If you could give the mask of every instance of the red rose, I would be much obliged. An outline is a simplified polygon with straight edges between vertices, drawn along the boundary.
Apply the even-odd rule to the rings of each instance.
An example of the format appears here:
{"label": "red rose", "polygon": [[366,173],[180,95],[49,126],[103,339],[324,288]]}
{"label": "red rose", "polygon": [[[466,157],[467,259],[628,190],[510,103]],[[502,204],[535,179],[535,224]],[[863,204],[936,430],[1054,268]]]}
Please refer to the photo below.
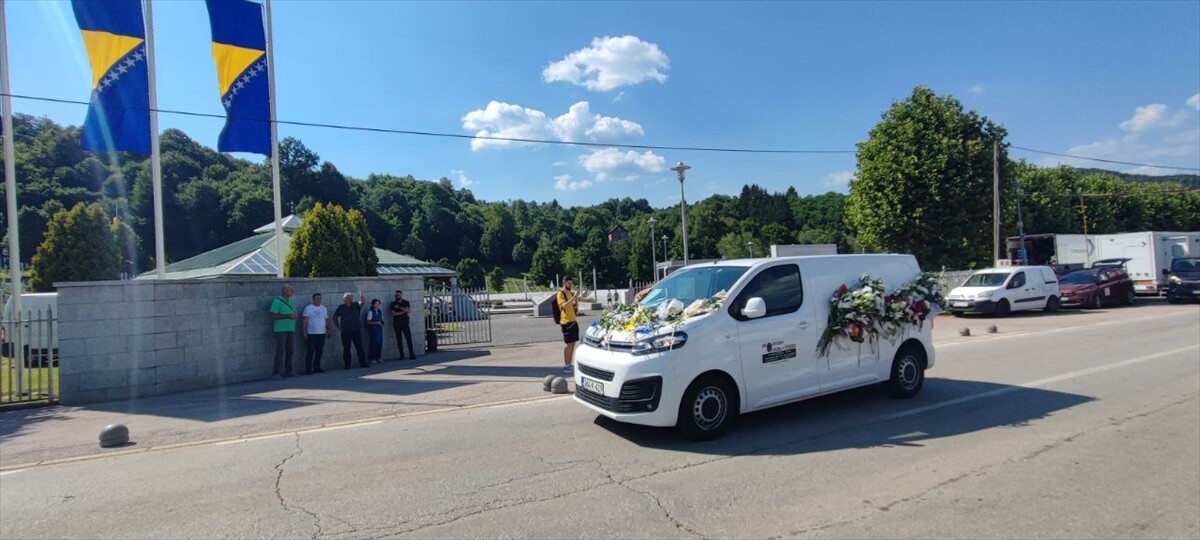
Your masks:
{"label": "red rose", "polygon": [[835,294],[838,296],[841,296],[845,294],[849,291],[848,287],[844,284],[842,284],[837,290]]}

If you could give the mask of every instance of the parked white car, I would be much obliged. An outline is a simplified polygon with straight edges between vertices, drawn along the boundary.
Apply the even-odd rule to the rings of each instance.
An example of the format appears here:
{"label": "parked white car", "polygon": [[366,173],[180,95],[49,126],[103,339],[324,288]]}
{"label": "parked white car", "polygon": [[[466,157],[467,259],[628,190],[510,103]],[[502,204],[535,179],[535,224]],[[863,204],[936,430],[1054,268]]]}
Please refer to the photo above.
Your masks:
{"label": "parked white car", "polygon": [[1033,310],[1057,311],[1060,306],[1058,276],[1049,266],[1015,266],[1013,267],[993,268],[977,271],[966,280],[963,285],[952,290],[948,296],[948,311],[957,316],[967,313],[982,313],[1003,317],[1014,311]]}
{"label": "parked white car", "polygon": [[575,401],[601,415],[623,422],[660,427],[675,426],[689,438],[708,439],[720,436],[737,415],[865,385],[883,382],[893,397],[910,398],[922,389],[925,371],[935,363],[929,323],[891,340],[881,338],[875,345],[844,342],[830,348],[828,357],[817,354],[817,343],[828,322],[830,297],[843,283],[853,286],[864,272],[881,279],[889,291],[920,276],[920,268],[912,255],[837,255],[725,261],[691,266],[678,271],[656,284],[639,305],[651,307],[676,299],[686,304],[727,290],[727,297],[721,309],[686,320],[678,326],[666,326],[648,336],[627,332],[606,332],[593,324],[576,353]]}

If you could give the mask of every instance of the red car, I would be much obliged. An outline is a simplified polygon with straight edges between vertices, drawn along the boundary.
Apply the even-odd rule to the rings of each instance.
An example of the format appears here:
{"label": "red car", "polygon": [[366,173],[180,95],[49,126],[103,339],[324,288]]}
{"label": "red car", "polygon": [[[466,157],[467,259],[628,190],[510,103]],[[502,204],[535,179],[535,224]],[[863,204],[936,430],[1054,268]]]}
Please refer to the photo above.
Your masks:
{"label": "red car", "polygon": [[1072,305],[1093,308],[1100,308],[1107,305],[1130,305],[1134,303],[1135,294],[1133,282],[1123,268],[1116,266],[1094,266],[1093,268],[1076,270],[1059,278],[1060,303],[1064,306]]}

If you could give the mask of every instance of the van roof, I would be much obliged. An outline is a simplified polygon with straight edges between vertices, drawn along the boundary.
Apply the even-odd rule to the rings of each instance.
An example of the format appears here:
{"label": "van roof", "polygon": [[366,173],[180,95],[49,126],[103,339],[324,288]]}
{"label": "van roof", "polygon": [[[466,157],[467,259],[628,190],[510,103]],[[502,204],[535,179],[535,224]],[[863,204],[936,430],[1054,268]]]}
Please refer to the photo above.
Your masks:
{"label": "van roof", "polygon": [[998,267],[975,270],[974,273],[990,272],[997,273],[1012,273],[1018,271],[1025,271],[1033,269],[1044,269],[1052,271],[1054,270],[1048,266],[1041,265],[1039,266],[1020,266]]}

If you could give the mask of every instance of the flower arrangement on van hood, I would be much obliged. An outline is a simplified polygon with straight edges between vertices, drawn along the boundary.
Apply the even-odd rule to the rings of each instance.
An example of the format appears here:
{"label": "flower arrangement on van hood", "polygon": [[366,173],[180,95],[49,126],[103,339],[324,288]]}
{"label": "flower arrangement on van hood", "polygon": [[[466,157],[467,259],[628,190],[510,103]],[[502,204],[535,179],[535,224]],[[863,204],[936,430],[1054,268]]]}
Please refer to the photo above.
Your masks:
{"label": "flower arrangement on van hood", "polygon": [[698,299],[686,306],[680,300],[674,299],[666,300],[653,309],[637,305],[622,304],[605,311],[598,320],[593,322],[590,326],[603,330],[606,335],[616,331],[633,332],[637,334],[651,334],[665,326],[677,326],[689,319],[715,311],[720,308],[725,299],[726,291],[722,290],[711,297]]}
{"label": "flower arrangement on van hood", "polygon": [[922,327],[925,319],[941,310],[941,276],[927,273],[900,287],[890,294],[886,294],[882,280],[863,274],[854,289],[843,284],[833,294],[830,299],[829,317],[824,331],[818,341],[817,350],[822,356],[826,356],[835,339],[845,337],[856,343],[875,343],[881,335],[886,338],[893,338],[911,326]]}

